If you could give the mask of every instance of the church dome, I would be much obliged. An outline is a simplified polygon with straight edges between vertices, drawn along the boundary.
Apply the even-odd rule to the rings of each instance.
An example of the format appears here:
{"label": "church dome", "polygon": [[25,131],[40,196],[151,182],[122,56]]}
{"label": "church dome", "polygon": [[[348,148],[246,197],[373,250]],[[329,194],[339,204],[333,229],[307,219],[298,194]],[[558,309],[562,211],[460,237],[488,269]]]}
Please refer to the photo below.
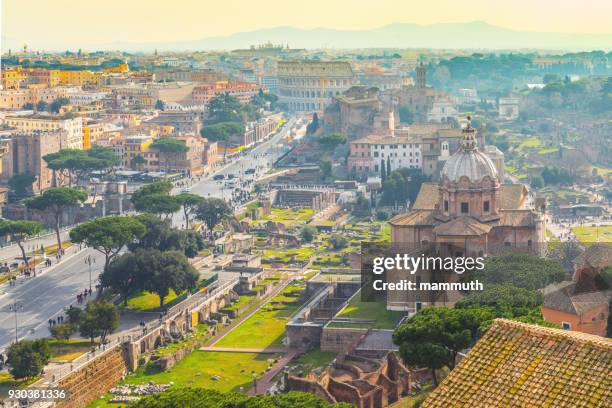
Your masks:
{"label": "church dome", "polygon": [[478,182],[487,177],[493,180],[498,178],[497,170],[494,164],[488,156],[478,150],[475,135],[475,131],[468,122],[467,126],[463,131],[463,138],[460,149],[449,158],[442,170],[442,179],[445,175],[451,182],[458,182],[461,178],[465,176],[472,182]]}

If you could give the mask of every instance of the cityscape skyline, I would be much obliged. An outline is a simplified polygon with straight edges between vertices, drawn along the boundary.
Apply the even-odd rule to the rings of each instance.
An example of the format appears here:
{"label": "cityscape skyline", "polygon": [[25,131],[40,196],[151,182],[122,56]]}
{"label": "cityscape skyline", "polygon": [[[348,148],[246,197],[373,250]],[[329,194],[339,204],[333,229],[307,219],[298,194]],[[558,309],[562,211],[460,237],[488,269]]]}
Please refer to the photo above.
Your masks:
{"label": "cityscape skyline", "polygon": [[[281,29],[374,32],[391,25],[416,25],[426,29],[442,24],[450,25],[483,22],[498,29],[518,31],[522,34],[535,35],[549,33],[572,35],[603,35],[604,41],[581,37],[580,41],[585,47],[604,47],[611,42],[606,34],[611,34],[605,16],[612,13],[610,2],[596,0],[588,1],[589,8],[584,3],[564,2],[561,7],[557,2],[546,0],[531,2],[522,0],[509,4],[496,1],[471,0],[458,7],[451,1],[441,0],[426,5],[415,2],[379,1],[374,11],[365,1],[349,2],[342,0],[329,4],[316,0],[308,6],[313,10],[326,10],[318,13],[286,13],[287,4],[276,0],[266,0],[257,4],[233,0],[218,5],[185,0],[173,3],[177,7],[169,8],[162,3],[136,0],[126,3],[110,0],[101,8],[91,2],[79,3],[61,0],[51,3],[34,0],[24,2],[12,0],[4,0],[2,7],[2,49],[17,48],[27,44],[31,49],[60,50],[74,47],[108,49],[149,50],[155,47],[171,49],[175,43],[217,40],[221,38]],[[319,42],[308,48],[338,48],[331,38],[330,44]],[[113,30],[103,22],[113,20]],[[96,19],[86,18],[95,11]]]}

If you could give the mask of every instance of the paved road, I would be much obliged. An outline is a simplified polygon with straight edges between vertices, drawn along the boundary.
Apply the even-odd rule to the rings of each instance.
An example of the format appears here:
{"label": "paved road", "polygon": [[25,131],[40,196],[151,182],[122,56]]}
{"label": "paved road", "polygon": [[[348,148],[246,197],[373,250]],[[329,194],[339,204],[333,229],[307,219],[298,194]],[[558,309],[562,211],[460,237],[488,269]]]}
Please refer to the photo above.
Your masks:
{"label": "paved road", "polygon": [[76,294],[89,287],[89,273],[84,261],[86,256],[91,255],[96,258],[96,263],[92,267],[92,279],[95,283],[103,265],[101,254],[92,249],[85,249],[77,253],[77,247],[68,249],[63,261],[33,278],[18,281],[17,287],[2,287],[0,297],[0,351],[15,340],[15,325],[14,314],[9,309],[10,305],[16,302],[22,306],[17,313],[18,328],[17,333],[18,338],[36,338],[48,336],[47,322],[51,318],[55,318],[63,313],[64,308],[76,300]]}
{"label": "paved road", "polygon": [[[33,248],[40,249],[41,244],[46,247],[57,244],[56,234],[54,232],[49,234],[26,241],[25,244],[26,251],[30,252]],[[9,262],[17,259],[21,262],[21,252],[19,248],[16,244],[0,248],[0,261],[5,262]],[[60,234],[62,241],[68,240],[69,230],[65,229]]]}
{"label": "paved road", "polygon": [[[232,188],[225,186],[228,174],[233,174],[237,180],[255,180],[264,176],[267,171],[272,168],[274,162],[283,154],[288,151],[288,147],[282,143],[282,139],[289,131],[295,121],[292,117],[279,132],[266,141],[254,147],[241,156],[232,158],[232,162],[230,164],[223,166],[210,177],[206,178],[199,182],[193,184],[190,188],[191,193],[200,195],[206,197],[213,197],[225,199],[231,198]],[[173,220],[174,225],[179,226],[184,225],[184,218],[182,212],[179,212],[174,215]],[[245,175],[244,173],[247,169],[256,168],[261,165],[262,169],[255,175]],[[222,174],[227,177],[224,180],[214,180],[213,175]],[[175,192],[182,191],[177,188]]]}
{"label": "paved road", "polygon": [[[61,314],[65,308],[74,302],[77,293],[89,287],[89,277],[88,268],[84,261],[86,256],[93,255],[97,261],[92,267],[92,280],[95,285],[103,264],[101,254],[93,249],[85,249],[77,254],[74,247],[61,263],[35,278],[20,280],[16,287],[0,286],[0,350],[5,349],[15,338],[15,327],[14,314],[9,310],[9,306],[16,301],[24,307],[17,314],[18,327],[17,332],[18,338],[36,338],[48,336],[47,321]],[[276,135],[237,158],[217,172],[226,175],[232,173],[239,177],[244,170],[258,165],[264,167],[261,174],[270,168],[274,160],[286,151],[287,147],[281,146],[282,138],[294,123],[292,118]],[[193,185],[191,191],[196,194],[223,198],[230,194],[221,184],[209,178]],[[120,327],[121,332],[128,331],[138,326],[140,319],[147,321],[152,320],[152,316],[137,315],[123,318]],[[17,245],[0,249],[0,260],[14,258],[19,252]],[[26,245],[51,245],[55,243],[55,234],[33,240]],[[182,213],[175,214],[174,221],[176,225],[181,225]],[[66,239],[69,233],[64,230],[62,238]]]}

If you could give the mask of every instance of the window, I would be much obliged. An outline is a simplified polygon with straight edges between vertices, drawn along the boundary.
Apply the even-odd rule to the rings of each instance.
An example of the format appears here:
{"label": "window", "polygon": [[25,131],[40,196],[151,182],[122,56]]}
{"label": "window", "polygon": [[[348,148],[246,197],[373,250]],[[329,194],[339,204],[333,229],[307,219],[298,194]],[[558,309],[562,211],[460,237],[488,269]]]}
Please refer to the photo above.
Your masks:
{"label": "window", "polygon": [[489,212],[490,210],[490,205],[488,200],[485,200],[483,203],[483,208],[484,212]]}
{"label": "window", "polygon": [[562,328],[565,330],[571,330],[571,324],[567,322],[562,322]]}
{"label": "window", "polygon": [[447,212],[449,211],[449,204],[448,200],[444,200],[444,211]]}
{"label": "window", "polygon": [[461,205],[461,214],[468,214],[469,212],[469,203],[465,202],[462,202]]}
{"label": "window", "polygon": [[416,311],[419,312],[422,308],[422,303],[420,302],[415,302]]}

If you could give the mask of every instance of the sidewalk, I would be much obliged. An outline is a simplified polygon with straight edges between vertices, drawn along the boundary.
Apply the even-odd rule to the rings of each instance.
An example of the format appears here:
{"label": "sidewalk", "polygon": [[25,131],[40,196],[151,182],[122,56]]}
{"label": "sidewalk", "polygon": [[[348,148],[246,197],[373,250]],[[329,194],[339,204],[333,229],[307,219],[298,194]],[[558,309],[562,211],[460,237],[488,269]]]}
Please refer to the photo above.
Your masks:
{"label": "sidewalk", "polygon": [[[23,274],[19,274],[17,277],[16,285],[21,285],[30,282],[43,275],[55,269],[59,265],[71,259],[82,251],[83,251],[88,247],[82,247],[80,250],[78,245],[73,245],[65,250],[65,253],[59,262],[57,260],[47,267],[41,264],[37,265],[36,270],[36,276],[32,276],[28,277]],[[7,290],[11,288],[8,281],[0,285],[0,296],[6,293]]]}

